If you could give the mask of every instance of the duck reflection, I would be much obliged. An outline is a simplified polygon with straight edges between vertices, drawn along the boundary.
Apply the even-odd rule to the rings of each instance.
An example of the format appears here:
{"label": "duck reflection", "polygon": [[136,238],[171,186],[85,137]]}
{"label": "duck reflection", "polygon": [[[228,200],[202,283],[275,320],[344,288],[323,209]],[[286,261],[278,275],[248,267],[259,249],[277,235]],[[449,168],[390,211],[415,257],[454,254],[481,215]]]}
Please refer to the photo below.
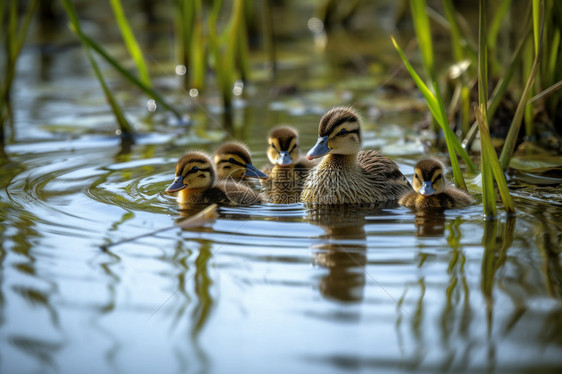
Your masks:
{"label": "duck reflection", "polygon": [[336,208],[325,207],[308,211],[306,219],[311,223],[323,228],[326,232],[319,237],[321,243],[312,245],[311,249],[313,258],[316,264],[328,269],[328,273],[320,279],[319,286],[320,293],[326,298],[346,302],[358,302],[363,300],[366,282],[365,267],[367,263],[366,248],[365,217],[371,210],[340,206]]}
{"label": "duck reflection", "polygon": [[445,227],[445,216],[443,211],[438,210],[429,212],[427,211],[420,211],[416,213],[415,224],[417,237],[438,237],[444,235]]}

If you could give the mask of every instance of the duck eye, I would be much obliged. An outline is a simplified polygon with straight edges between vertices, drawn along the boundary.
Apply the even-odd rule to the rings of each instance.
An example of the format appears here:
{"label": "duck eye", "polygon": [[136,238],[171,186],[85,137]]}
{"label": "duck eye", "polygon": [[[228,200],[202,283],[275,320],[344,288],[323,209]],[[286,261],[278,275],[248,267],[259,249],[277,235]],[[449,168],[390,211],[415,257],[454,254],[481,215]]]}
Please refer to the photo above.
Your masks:
{"label": "duck eye", "polygon": [[195,166],[192,168],[192,172],[193,171],[195,172],[199,170],[197,166]]}
{"label": "duck eye", "polygon": [[231,156],[231,159],[230,157],[228,161],[231,163],[235,163],[234,157],[233,159]]}
{"label": "duck eye", "polygon": [[270,146],[277,151],[278,151],[278,150],[274,144],[272,143],[270,143]]}
{"label": "duck eye", "polygon": [[338,134],[338,135],[343,136],[347,134],[347,130],[346,129],[342,129]]}

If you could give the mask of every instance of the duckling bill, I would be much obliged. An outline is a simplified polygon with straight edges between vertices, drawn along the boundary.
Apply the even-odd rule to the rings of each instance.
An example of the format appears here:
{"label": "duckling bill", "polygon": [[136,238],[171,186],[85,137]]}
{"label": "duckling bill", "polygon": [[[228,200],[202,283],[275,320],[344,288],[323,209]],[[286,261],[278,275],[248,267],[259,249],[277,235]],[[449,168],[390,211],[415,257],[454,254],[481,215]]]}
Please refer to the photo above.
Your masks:
{"label": "duckling bill", "polygon": [[419,162],[415,165],[413,184],[414,191],[405,195],[399,200],[399,204],[408,208],[420,211],[426,210],[456,208],[464,207],[474,202],[474,199],[464,191],[455,187],[448,186],[444,174],[444,166],[440,161],[433,159],[427,159]]}

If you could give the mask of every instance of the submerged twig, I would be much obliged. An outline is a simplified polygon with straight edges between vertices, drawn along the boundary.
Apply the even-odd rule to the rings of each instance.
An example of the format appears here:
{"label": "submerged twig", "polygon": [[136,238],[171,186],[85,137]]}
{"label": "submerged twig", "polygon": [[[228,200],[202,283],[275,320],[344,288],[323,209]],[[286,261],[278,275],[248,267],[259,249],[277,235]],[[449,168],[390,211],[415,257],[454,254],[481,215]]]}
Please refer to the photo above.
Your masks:
{"label": "submerged twig", "polygon": [[143,234],[99,246],[102,251],[107,251],[111,247],[140,239],[146,237],[152,236],[159,233],[173,229],[178,227],[183,229],[197,227],[215,221],[218,216],[218,207],[215,203],[211,205],[195,215],[177,222],[173,225],[162,228]]}

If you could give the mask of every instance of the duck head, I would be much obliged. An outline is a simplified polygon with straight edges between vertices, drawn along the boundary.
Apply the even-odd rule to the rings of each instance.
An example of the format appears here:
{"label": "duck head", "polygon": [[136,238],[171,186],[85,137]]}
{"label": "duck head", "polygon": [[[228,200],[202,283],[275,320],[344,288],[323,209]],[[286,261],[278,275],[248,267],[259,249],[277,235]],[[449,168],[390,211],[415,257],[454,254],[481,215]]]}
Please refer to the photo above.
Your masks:
{"label": "duck head", "polygon": [[230,142],[221,146],[215,151],[213,159],[217,170],[217,174],[220,179],[224,179],[231,178],[237,180],[243,179],[245,177],[252,178],[267,179],[267,175],[256,168],[252,163],[250,153],[247,147],[241,143],[235,142]]}
{"label": "duck head", "polygon": [[216,173],[213,165],[210,159],[206,154],[199,152],[189,152],[178,161],[176,165],[175,178],[171,185],[165,190],[168,193],[172,193],[180,191],[184,189],[206,189],[211,187],[214,185],[216,177]]}
{"label": "duck head", "polygon": [[429,196],[443,192],[446,186],[446,182],[443,174],[444,166],[440,161],[433,159],[427,159],[421,161],[416,164],[414,171],[413,187],[416,192],[423,196]]}
{"label": "duck head", "polygon": [[267,152],[268,158],[272,164],[284,167],[292,165],[299,157],[300,153],[298,141],[298,134],[296,130],[290,127],[285,127],[274,128],[270,133],[268,139],[269,146]]}
{"label": "duck head", "polygon": [[327,112],[320,120],[318,131],[318,139],[314,147],[308,151],[307,158],[310,160],[329,154],[349,155],[356,154],[361,150],[361,118],[352,108],[346,107],[336,107]]}

